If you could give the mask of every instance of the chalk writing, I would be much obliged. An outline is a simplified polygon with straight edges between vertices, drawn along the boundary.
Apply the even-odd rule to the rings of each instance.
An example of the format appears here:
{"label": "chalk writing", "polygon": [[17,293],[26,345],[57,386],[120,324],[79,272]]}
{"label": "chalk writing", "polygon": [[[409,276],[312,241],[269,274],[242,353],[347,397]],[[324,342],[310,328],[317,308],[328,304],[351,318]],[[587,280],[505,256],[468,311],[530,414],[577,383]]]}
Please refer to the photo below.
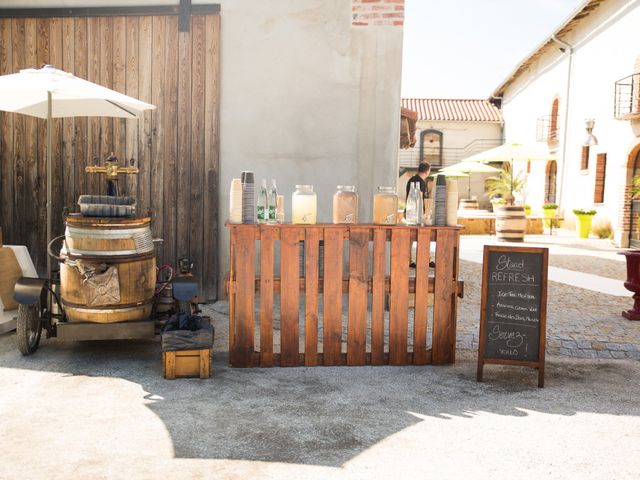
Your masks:
{"label": "chalk writing", "polygon": [[485,340],[485,350],[488,357],[533,361],[537,360],[539,340],[540,310],[540,299],[542,268],[539,254],[518,251],[510,252],[490,251],[487,272],[487,302]]}

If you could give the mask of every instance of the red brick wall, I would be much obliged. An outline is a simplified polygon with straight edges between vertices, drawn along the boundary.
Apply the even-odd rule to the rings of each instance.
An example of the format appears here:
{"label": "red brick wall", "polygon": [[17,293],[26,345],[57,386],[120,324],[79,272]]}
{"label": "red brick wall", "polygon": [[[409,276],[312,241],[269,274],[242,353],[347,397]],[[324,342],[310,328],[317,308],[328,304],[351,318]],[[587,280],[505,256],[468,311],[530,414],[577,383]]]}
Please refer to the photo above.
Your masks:
{"label": "red brick wall", "polygon": [[402,27],[404,19],[404,0],[352,0],[352,26],[360,27],[375,26],[397,26]]}

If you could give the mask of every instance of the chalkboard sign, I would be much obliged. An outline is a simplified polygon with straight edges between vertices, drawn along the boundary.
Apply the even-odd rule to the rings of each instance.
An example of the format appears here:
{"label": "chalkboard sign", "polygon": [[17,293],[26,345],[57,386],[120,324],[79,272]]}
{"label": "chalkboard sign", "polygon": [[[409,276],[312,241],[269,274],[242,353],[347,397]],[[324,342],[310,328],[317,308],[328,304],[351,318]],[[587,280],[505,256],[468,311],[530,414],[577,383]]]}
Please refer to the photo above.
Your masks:
{"label": "chalkboard sign", "polygon": [[487,363],[528,366],[539,369],[539,387],[544,385],[544,361],[546,330],[546,309],[548,254],[547,248],[512,247],[502,246],[484,246],[482,295],[478,368],[478,381],[482,381],[483,364]]}

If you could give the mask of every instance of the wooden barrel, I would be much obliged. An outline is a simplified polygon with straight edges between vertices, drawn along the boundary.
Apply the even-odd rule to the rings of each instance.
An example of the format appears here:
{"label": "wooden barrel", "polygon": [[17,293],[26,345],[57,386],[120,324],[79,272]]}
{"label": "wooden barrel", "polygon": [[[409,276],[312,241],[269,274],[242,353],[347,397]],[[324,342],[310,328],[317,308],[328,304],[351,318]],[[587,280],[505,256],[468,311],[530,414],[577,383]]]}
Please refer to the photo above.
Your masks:
{"label": "wooden barrel", "polygon": [[150,229],[150,219],[104,218],[69,216],[66,220],[65,244],[61,253],[68,259],[60,265],[61,287],[61,298],[68,321],[107,323],[148,319],[151,313],[156,283],[156,265],[155,252]]}
{"label": "wooden barrel", "polygon": [[462,210],[478,210],[479,208],[479,204],[477,200],[471,199],[461,199],[459,203],[459,209]]}
{"label": "wooden barrel", "polygon": [[495,226],[497,239],[502,241],[523,242],[527,224],[527,220],[523,206],[503,206],[496,209],[496,219]]}

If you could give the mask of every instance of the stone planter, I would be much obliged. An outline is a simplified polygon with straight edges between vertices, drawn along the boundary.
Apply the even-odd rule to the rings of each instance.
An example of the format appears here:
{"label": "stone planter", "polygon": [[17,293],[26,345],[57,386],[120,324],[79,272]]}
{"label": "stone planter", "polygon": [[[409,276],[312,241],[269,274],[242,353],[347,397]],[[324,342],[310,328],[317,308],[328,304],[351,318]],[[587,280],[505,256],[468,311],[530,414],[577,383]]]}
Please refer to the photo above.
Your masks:
{"label": "stone planter", "polygon": [[593,215],[576,214],[577,221],[576,228],[579,238],[588,238],[590,232]]}
{"label": "stone planter", "polygon": [[640,320],[640,250],[631,250],[618,253],[622,255],[625,255],[627,268],[627,279],[624,283],[625,288],[633,293],[634,304],[632,309],[628,310],[622,312],[622,316],[630,320]]}
{"label": "stone planter", "polygon": [[544,219],[544,224],[545,228],[551,228],[553,219],[556,217],[557,213],[557,208],[552,208],[554,209],[548,208],[550,209],[544,209],[542,210]]}

